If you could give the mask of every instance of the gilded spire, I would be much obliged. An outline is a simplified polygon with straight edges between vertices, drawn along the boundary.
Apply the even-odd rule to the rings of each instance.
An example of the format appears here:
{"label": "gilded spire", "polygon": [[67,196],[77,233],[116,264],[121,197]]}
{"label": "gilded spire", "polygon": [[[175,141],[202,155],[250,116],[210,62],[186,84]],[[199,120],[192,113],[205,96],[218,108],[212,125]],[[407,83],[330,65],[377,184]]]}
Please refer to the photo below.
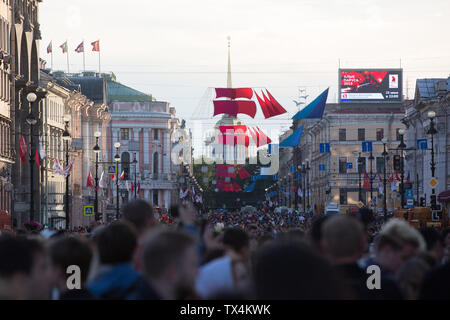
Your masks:
{"label": "gilded spire", "polygon": [[229,36],[227,36],[228,44],[228,63],[227,80],[227,88],[232,88],[232,84],[231,69],[231,60],[230,55],[231,37]]}

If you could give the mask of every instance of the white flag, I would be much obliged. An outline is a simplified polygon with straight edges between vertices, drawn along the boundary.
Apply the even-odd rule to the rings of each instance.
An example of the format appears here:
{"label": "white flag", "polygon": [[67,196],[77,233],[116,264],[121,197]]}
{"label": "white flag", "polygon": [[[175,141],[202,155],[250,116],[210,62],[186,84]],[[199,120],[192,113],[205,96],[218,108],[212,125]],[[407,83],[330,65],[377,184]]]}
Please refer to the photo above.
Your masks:
{"label": "white flag", "polygon": [[102,171],[101,177],[99,181],[99,187],[102,188],[107,188],[107,187],[104,180],[104,171]]}
{"label": "white flag", "polygon": [[53,169],[55,170],[53,172],[54,174],[63,175],[63,171],[60,165],[58,158],[55,158],[54,167]]}

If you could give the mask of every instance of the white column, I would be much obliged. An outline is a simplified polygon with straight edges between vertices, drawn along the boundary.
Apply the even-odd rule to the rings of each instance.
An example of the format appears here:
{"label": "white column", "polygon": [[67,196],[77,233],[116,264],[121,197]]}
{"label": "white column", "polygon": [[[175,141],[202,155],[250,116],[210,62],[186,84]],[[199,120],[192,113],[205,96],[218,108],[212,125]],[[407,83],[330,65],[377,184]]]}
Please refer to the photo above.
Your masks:
{"label": "white column", "polygon": [[[140,139],[139,138],[139,134],[141,130],[141,128],[133,128],[133,133],[134,139],[132,139],[138,143],[139,143]],[[139,162],[140,156],[140,151],[136,151],[136,158],[138,162],[137,161],[136,167],[139,172],[139,166],[140,166]],[[134,159],[130,160],[133,161]],[[133,152],[134,154],[134,151]]]}
{"label": "white column", "polygon": [[170,208],[169,195],[170,197],[170,190],[165,190],[163,191],[164,193],[164,198],[165,206],[166,208]]}
{"label": "white column", "polygon": [[144,164],[149,164],[149,146],[150,142],[149,139],[150,129],[148,128],[144,128],[144,134],[143,138],[144,150],[143,149],[144,155]]}

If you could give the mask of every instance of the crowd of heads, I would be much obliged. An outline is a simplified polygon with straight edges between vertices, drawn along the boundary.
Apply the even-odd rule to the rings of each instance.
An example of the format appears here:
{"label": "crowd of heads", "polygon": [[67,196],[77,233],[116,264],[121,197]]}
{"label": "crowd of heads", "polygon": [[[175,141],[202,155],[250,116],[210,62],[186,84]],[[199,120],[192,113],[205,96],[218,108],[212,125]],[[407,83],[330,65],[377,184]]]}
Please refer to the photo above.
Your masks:
{"label": "crowd of heads", "polygon": [[[354,217],[343,214],[333,215],[300,215],[296,212],[264,210],[249,212],[234,210],[200,214],[188,201],[177,207],[169,225],[155,213],[151,204],[142,200],[127,202],[121,211],[121,219],[108,224],[72,232],[4,232],[0,236],[0,299],[26,299],[83,300],[98,299],[107,300],[240,299],[429,299],[448,298],[450,271],[450,229],[438,230],[431,227],[416,229],[405,221],[392,218],[386,222],[381,222],[369,211],[363,209]],[[379,279],[369,279],[372,273],[367,270],[379,270]]]}

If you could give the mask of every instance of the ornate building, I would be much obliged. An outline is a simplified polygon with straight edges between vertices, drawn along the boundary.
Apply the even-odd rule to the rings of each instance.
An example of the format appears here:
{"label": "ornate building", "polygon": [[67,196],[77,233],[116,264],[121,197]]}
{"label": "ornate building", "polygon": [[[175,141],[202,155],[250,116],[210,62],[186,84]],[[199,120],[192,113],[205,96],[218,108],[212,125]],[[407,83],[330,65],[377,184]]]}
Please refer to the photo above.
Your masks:
{"label": "ornate building", "polygon": [[[46,92],[39,87],[40,68],[38,48],[41,37],[38,19],[38,12],[39,0],[17,0],[6,2],[13,22],[10,26],[6,25],[6,29],[11,28],[10,41],[6,42],[10,44],[11,59],[2,60],[11,62],[11,76],[13,80],[10,98],[11,102],[11,127],[13,131],[11,135],[11,147],[14,153],[14,160],[12,180],[14,186],[13,195],[13,226],[22,226],[25,221],[38,219],[40,210],[39,177],[39,170],[33,159],[42,126],[42,120],[39,113],[41,100],[45,97]],[[27,148],[26,162],[22,162],[18,153],[21,135],[26,140]]]}

